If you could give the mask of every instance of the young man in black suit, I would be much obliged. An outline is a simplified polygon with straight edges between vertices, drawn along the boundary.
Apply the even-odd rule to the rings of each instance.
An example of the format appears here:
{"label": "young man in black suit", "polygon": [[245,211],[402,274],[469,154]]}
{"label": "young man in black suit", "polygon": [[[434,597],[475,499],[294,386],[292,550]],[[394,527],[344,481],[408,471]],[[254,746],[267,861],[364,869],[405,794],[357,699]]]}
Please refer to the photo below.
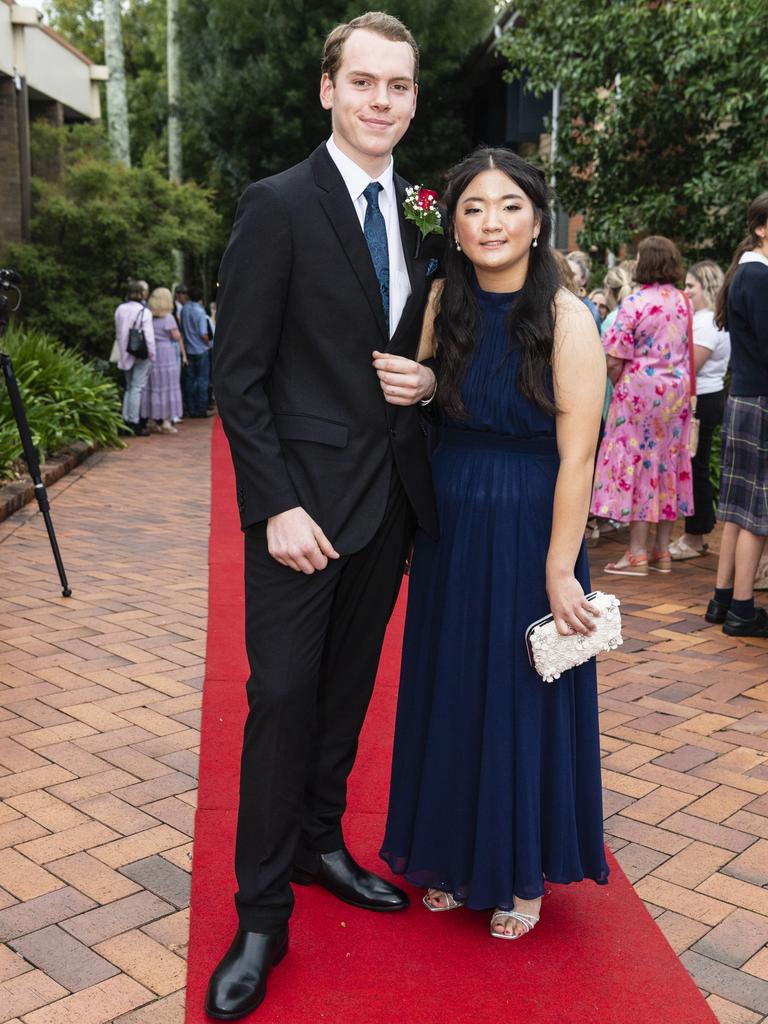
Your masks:
{"label": "young man in black suit", "polygon": [[264,999],[268,971],[286,953],[293,898],[290,882],[319,884],[355,907],[389,912],[408,906],[406,894],[355,863],[345,846],[341,828],[347,781],[372,690],[385,629],[399,589],[406,554],[417,521],[433,536],[438,526],[418,405],[435,395],[433,371],[414,362],[433,260],[419,243],[419,230],[403,216],[406,182],[393,172],[392,151],[415,115],[419,51],[408,30],[395,18],[374,12],[334,29],[325,44],[320,91],[322,107],[331,111],[333,134],[304,163],[250,186],[243,195],[221,270],[214,372],[216,400],[232,450],[245,545],[246,639],[250,668],[235,860],[239,890],[236,897],[240,929],[211,980],[205,1009],[216,1019],[235,1019],[253,1010]]}

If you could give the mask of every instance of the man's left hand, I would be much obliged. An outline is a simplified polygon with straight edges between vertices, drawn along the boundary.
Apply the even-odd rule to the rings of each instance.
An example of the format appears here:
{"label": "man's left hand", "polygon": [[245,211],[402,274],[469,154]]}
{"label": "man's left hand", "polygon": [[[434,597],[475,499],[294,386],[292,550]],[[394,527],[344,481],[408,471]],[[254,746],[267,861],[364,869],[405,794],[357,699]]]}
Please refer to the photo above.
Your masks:
{"label": "man's left hand", "polygon": [[416,361],[399,356],[373,351],[373,364],[378,376],[385,400],[391,404],[402,406],[410,406],[429,398],[435,393],[436,379],[432,370]]}

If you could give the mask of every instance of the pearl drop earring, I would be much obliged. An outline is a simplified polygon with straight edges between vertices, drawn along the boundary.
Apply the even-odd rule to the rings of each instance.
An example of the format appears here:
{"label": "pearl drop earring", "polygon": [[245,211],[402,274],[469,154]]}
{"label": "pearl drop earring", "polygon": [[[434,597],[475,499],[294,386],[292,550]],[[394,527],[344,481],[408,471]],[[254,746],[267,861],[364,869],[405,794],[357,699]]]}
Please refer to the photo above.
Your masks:
{"label": "pearl drop earring", "polygon": [[538,246],[538,241],[537,236],[534,236],[532,243],[532,247],[535,248]]}
{"label": "pearl drop earring", "polygon": [[455,241],[455,247],[458,252],[461,252],[462,250],[461,246],[457,238]]}

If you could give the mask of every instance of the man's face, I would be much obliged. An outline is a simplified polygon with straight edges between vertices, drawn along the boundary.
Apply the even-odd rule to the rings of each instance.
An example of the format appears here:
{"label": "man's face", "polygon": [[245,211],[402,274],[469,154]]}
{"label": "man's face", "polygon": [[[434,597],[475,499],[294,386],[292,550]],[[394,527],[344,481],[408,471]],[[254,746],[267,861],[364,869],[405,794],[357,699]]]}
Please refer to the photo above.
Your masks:
{"label": "man's face", "polygon": [[389,40],[378,34],[364,29],[355,29],[344,44],[341,62],[333,82],[325,73],[321,80],[320,96],[323,107],[332,111],[332,122],[335,140],[345,154],[362,166],[389,158],[397,143],[405,133],[415,113],[417,89],[414,79],[414,55],[409,43]]}
{"label": "man's face", "polygon": [[188,293],[184,292],[176,292],[176,300],[179,304],[183,305],[187,302],[189,298]]}

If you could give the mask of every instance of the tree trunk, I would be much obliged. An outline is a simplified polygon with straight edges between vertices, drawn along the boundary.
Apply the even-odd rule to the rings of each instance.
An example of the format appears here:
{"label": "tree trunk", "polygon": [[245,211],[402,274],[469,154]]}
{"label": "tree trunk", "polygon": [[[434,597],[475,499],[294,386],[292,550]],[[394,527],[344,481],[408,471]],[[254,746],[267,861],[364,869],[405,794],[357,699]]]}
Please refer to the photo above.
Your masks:
{"label": "tree trunk", "polygon": [[[168,132],[168,162],[169,178],[172,183],[180,184],[182,180],[182,138],[180,102],[181,98],[181,86],[178,24],[179,0],[166,0],[167,30]],[[182,251],[174,249],[173,254],[175,283],[180,283],[184,275],[184,264]]]}
{"label": "tree trunk", "polygon": [[169,177],[172,182],[179,184],[182,179],[182,147],[180,102],[181,98],[181,87],[179,49],[178,18],[179,0],[167,0],[167,68],[168,90],[168,155]]}
{"label": "tree trunk", "polygon": [[121,22],[120,0],[104,0],[104,26],[105,58],[110,72],[106,87],[108,128],[111,152],[114,161],[130,167],[130,156],[128,114]]}

